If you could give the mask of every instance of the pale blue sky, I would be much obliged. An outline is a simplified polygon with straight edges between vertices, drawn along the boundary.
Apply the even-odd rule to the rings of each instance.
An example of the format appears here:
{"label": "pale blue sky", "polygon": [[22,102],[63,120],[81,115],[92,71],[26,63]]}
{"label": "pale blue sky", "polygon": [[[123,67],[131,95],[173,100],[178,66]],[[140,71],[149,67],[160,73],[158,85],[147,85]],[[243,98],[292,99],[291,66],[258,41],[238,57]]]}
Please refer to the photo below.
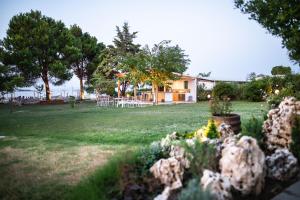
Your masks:
{"label": "pale blue sky", "polygon": [[293,70],[299,72],[299,66],[294,65],[289,59],[287,54],[287,50],[281,47],[281,40],[271,35],[255,21],[249,20],[247,15],[241,14],[240,11],[234,8],[233,0],[147,0],[109,0],[105,1],[99,0],[26,0],[0,0],[0,38],[5,37],[9,21],[12,16],[20,12],[26,12],[32,9],[41,10],[43,14],[61,20],[68,26],[75,23],[82,27],[83,30],[95,36],[107,45],[112,43],[113,38],[115,35],[115,25],[122,25],[124,21],[128,21],[132,31],[138,31],[138,37],[135,41],[143,45],[147,44],[152,45],[159,42],[164,39],[171,40],[173,44],[179,44],[186,52],[190,57],[191,63],[187,72],[192,75],[196,75],[200,72],[205,72],[212,71],[212,77],[220,79],[241,80],[245,80],[246,76],[251,72],[269,74],[272,67],[276,65],[287,65],[292,66]]}

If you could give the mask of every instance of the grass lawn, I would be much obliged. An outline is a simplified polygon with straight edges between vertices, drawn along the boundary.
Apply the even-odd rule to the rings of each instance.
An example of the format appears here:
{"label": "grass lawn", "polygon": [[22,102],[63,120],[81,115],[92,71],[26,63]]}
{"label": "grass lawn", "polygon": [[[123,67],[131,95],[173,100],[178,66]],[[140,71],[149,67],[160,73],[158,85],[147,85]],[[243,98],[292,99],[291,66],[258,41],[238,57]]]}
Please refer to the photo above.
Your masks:
{"label": "grass lawn", "polygon": [[[210,115],[207,101],[196,104],[167,105],[138,108],[97,108],[94,103],[84,103],[77,105],[75,109],[71,109],[69,105],[37,105],[17,107],[14,113],[9,113],[9,107],[5,105],[0,105],[0,136],[7,136],[0,140],[0,199],[63,199],[79,181],[91,174],[110,159],[112,155],[141,147],[161,138],[174,131],[182,132],[187,131],[192,131],[206,123]],[[240,114],[243,122],[253,116],[260,116],[265,106],[261,108],[261,103],[233,102],[234,112]]]}

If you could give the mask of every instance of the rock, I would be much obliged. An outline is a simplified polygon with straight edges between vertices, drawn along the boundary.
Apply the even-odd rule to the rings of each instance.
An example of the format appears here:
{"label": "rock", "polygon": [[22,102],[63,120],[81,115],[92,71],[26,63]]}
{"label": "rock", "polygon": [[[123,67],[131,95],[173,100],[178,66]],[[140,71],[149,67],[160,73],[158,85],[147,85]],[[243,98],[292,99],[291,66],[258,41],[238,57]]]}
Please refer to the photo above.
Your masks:
{"label": "rock", "polygon": [[240,140],[236,142],[236,140],[229,137],[228,142],[224,149],[222,151],[222,157],[219,163],[220,165],[221,175],[228,177],[231,184],[234,188],[240,192],[245,195],[252,193],[258,195],[262,190],[264,185],[265,171],[265,158],[264,154],[261,150],[257,144],[257,142],[253,137],[243,136]]}
{"label": "rock", "polygon": [[218,131],[219,131],[221,135],[221,139],[224,139],[230,136],[231,136],[235,135],[233,130],[232,130],[231,126],[225,123],[223,123],[218,127]]}
{"label": "rock", "polygon": [[189,168],[190,166],[190,162],[184,149],[185,148],[176,145],[172,145],[171,148],[170,155],[169,153],[170,157],[173,157],[180,162],[181,166],[185,168]]}
{"label": "rock", "polygon": [[300,101],[296,102],[296,99],[293,97],[286,97],[279,105],[279,107],[275,109],[271,109],[268,114],[268,119],[264,122],[263,127],[263,132],[265,135],[265,141],[266,147],[269,152],[274,152],[276,149],[285,148],[289,149],[292,140],[291,136],[292,132],[292,127],[295,114],[300,114]]}
{"label": "rock", "polygon": [[165,138],[161,139],[160,144],[161,146],[164,151],[168,151],[169,150],[171,146],[173,141],[178,139],[177,134],[178,133],[174,132],[172,133],[167,135]]}
{"label": "rock", "polygon": [[165,187],[164,191],[160,194],[153,199],[155,200],[168,200],[170,193],[170,187],[166,186],[168,187]]}
{"label": "rock", "polygon": [[297,162],[297,160],[293,155],[292,153],[287,150],[289,149],[278,149],[271,155],[266,157],[267,172],[267,176],[273,179],[279,180],[282,181],[286,181],[292,178],[298,174],[299,170]]}
{"label": "rock", "polygon": [[161,159],[154,164],[150,169],[150,171],[154,176],[155,178],[159,179],[161,183],[165,185],[165,188],[162,194],[161,194],[156,198],[164,199],[164,198],[168,199],[166,195],[169,195],[170,191],[182,187],[182,182],[184,171],[184,166],[181,165],[180,161],[178,161],[175,157],[171,157],[167,159]]}
{"label": "rock", "polygon": [[209,190],[213,197],[217,200],[227,200],[232,199],[231,190],[231,185],[228,178],[223,176],[219,173],[215,173],[209,170],[204,170],[203,175],[201,179],[201,185],[204,190]]}

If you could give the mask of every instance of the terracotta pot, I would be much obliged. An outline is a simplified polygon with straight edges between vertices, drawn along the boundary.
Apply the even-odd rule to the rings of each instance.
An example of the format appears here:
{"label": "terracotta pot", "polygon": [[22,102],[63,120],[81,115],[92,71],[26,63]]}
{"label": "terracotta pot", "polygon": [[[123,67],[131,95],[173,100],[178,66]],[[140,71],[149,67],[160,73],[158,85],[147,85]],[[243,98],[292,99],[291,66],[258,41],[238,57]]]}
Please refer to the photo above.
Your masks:
{"label": "terracotta pot", "polygon": [[235,134],[236,134],[240,133],[241,129],[241,126],[240,115],[236,114],[232,114],[224,116],[217,115],[213,115],[212,118],[217,126],[218,126],[223,123],[230,125]]}

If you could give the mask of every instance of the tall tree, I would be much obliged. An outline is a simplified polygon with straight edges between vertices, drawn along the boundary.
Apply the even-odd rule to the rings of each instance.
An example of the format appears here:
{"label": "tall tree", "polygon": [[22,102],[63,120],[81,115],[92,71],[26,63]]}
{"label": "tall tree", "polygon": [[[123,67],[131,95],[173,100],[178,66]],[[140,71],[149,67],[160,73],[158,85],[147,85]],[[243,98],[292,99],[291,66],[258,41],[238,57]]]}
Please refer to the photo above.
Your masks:
{"label": "tall tree", "polygon": [[271,73],[273,75],[288,75],[292,74],[291,68],[287,66],[288,67],[284,66],[276,66],[272,68]]}
{"label": "tall tree", "polygon": [[299,0],[235,0],[235,6],[240,9],[244,14],[250,14],[250,18],[257,21],[272,34],[278,36],[282,38],[282,43],[289,51],[289,55],[291,59],[300,64],[300,15],[300,4]]}
{"label": "tall tree", "polygon": [[46,99],[50,100],[51,96],[49,82],[53,83],[55,85],[61,85],[65,80],[69,80],[72,76],[69,66],[67,55],[70,55],[74,48],[72,48],[72,36],[69,31],[61,21],[56,21],[49,17],[42,15],[40,11],[35,11],[31,10],[31,12],[18,14],[11,19],[9,23],[9,27],[7,31],[7,35],[3,41],[3,48],[7,59],[4,60],[4,64],[9,65],[15,65],[24,78],[25,83],[28,85],[33,85],[41,78],[44,82],[46,93]]}
{"label": "tall tree", "polygon": [[157,104],[158,102],[158,87],[167,84],[167,81],[177,79],[179,75],[183,73],[187,68],[187,66],[190,62],[187,55],[184,54],[184,50],[181,49],[178,45],[174,46],[170,46],[170,41],[166,41],[166,40],[154,45],[154,46],[151,50],[147,45],[144,49],[145,54],[148,55],[145,60],[146,64],[146,70],[148,79],[152,84],[154,91],[154,103]]}
{"label": "tall tree", "polygon": [[[16,67],[17,66],[11,65],[5,65],[5,56],[3,48],[0,48],[0,92],[3,94],[13,92],[17,86],[18,87],[23,86],[24,82],[23,83],[24,78],[21,76]],[[0,42],[1,44],[1,40]]]}
{"label": "tall tree", "polygon": [[74,37],[74,39],[73,44],[76,49],[76,53],[73,53],[71,57],[71,66],[75,74],[79,79],[80,83],[80,99],[82,100],[84,96],[84,89],[83,80],[86,79],[89,83],[92,75],[95,70],[96,70],[97,66],[100,62],[99,57],[101,53],[105,48],[105,45],[102,43],[97,43],[97,38],[93,37],[88,33],[83,33],[80,27],[76,25],[72,25],[70,28],[70,31]]}
{"label": "tall tree", "polygon": [[[115,71],[125,74],[129,73],[129,68],[126,66],[122,64],[124,59],[136,54],[140,49],[140,45],[138,44],[134,44],[133,40],[137,37],[137,32],[130,32],[128,23],[125,22],[121,29],[118,25],[116,28],[117,34],[113,41],[113,45],[109,45],[107,49],[104,54],[104,57],[99,67],[99,68],[103,68],[105,69],[110,68]],[[124,77],[119,79],[121,82],[121,95],[124,96],[130,81],[129,79],[126,79],[130,76],[126,76]]]}

